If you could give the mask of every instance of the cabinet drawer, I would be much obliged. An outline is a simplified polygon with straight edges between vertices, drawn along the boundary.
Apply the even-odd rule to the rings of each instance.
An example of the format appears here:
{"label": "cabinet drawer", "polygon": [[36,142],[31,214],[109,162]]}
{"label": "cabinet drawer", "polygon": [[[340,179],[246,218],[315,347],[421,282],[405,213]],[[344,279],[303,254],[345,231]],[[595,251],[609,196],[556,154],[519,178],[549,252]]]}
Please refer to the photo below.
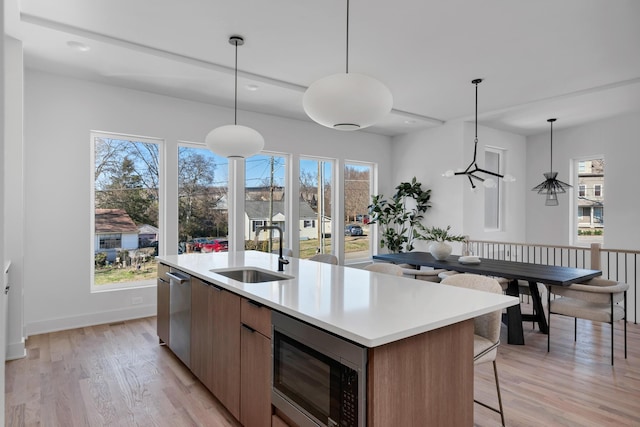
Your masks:
{"label": "cabinet drawer", "polygon": [[245,298],[242,298],[241,309],[241,322],[259,332],[268,338],[271,338],[271,310],[270,308]]}

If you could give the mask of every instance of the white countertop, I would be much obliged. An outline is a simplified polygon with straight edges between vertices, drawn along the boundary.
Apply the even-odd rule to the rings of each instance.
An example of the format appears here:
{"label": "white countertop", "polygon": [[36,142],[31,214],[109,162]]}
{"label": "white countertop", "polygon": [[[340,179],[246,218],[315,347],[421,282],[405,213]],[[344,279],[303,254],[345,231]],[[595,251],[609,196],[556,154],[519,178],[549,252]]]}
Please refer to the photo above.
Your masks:
{"label": "white countertop", "polygon": [[343,337],[367,347],[375,347],[455,323],[513,305],[519,304],[519,298],[470,290],[353,268],[333,265],[290,257],[283,274],[294,277],[289,280],[258,283],[242,283],[210,271],[251,266],[277,273],[277,255],[253,251],[223,253],[198,253],[157,257],[159,261],[204,280]]}

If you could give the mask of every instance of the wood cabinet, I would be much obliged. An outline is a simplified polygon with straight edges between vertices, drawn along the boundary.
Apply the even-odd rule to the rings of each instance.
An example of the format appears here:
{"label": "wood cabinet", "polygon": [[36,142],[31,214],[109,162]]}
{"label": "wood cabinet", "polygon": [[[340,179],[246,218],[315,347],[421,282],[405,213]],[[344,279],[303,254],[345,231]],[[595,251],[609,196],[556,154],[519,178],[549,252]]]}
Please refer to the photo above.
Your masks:
{"label": "wood cabinet", "polygon": [[241,392],[240,413],[240,421],[244,426],[267,427],[271,425],[271,314],[270,309],[247,299],[242,298],[241,307],[241,351],[240,388]]}
{"label": "wood cabinet", "polygon": [[169,305],[170,297],[170,291],[169,280],[165,274],[171,269],[167,265],[159,263],[157,273],[158,277],[157,284],[157,334],[161,343],[169,344],[169,317],[170,309]]}
{"label": "wood cabinet", "polygon": [[211,372],[211,391],[230,412],[236,419],[240,419],[240,327],[240,296],[212,285],[209,292],[209,320],[211,328],[211,357],[209,361]]}

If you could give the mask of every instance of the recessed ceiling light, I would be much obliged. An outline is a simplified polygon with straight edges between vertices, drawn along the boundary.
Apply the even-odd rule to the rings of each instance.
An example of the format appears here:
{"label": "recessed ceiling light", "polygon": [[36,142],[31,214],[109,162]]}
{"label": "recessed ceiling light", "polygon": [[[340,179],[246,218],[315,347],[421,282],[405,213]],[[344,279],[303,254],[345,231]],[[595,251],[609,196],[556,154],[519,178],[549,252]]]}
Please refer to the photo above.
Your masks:
{"label": "recessed ceiling light", "polygon": [[68,41],[67,43],[68,47],[74,50],[81,52],[86,52],[90,50],[90,47],[80,42],[76,41]]}
{"label": "recessed ceiling light", "polygon": [[410,119],[408,119],[403,122],[408,125],[415,124],[416,122],[417,121]]}
{"label": "recessed ceiling light", "polygon": [[254,84],[248,84],[246,87],[247,90],[252,91],[257,91],[259,87],[258,85]]}

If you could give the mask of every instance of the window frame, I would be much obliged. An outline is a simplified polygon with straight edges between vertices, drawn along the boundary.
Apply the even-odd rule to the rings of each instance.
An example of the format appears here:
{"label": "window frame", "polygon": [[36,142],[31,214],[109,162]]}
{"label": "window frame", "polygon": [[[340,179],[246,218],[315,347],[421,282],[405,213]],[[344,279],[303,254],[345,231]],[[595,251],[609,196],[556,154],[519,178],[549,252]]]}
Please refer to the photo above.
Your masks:
{"label": "window frame", "polygon": [[165,204],[165,193],[164,189],[166,185],[164,162],[166,146],[166,141],[162,138],[148,137],[122,133],[90,130],[89,135],[90,140],[89,143],[90,149],[89,170],[91,179],[89,181],[90,196],[89,211],[89,241],[91,258],[90,267],[90,293],[96,293],[117,290],[127,290],[139,288],[154,287],[158,284],[156,278],[149,279],[135,282],[113,283],[98,285],[95,284],[95,248],[97,235],[95,232],[95,197],[96,197],[95,186],[96,139],[100,138],[109,139],[117,139],[158,145],[158,222],[159,228],[158,239],[161,243],[164,236],[163,228]]}

